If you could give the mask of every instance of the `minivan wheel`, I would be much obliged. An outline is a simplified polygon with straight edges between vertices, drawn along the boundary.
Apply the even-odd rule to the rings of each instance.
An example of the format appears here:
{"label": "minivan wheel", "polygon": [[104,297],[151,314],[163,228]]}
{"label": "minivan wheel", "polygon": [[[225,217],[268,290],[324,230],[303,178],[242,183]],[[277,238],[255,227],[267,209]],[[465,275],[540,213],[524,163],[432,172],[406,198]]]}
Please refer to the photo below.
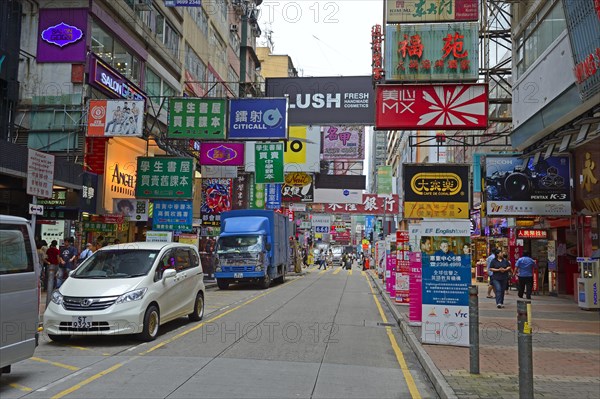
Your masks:
{"label": "minivan wheel", "polygon": [[144,341],[148,342],[154,340],[157,336],[160,322],[160,318],[158,310],[155,305],[150,305],[147,309],[144,316],[143,327],[143,331],[139,334],[139,338]]}
{"label": "minivan wheel", "polygon": [[192,321],[198,321],[202,320],[204,313],[204,298],[202,292],[198,292],[196,296],[194,308],[194,311],[188,315],[188,318]]}
{"label": "minivan wheel", "polygon": [[57,342],[65,342],[69,340],[71,336],[69,335],[62,335],[48,334],[48,336],[52,341]]}

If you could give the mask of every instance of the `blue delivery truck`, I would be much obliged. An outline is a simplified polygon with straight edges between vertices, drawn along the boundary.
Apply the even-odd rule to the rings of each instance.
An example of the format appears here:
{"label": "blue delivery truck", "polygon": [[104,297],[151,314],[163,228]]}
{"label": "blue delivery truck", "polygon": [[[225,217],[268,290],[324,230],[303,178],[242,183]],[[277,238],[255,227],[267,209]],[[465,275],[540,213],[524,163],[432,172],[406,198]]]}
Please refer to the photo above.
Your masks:
{"label": "blue delivery truck", "polygon": [[216,244],[215,275],[218,287],[226,290],[230,284],[236,282],[257,282],[264,288],[268,288],[273,280],[283,282],[290,262],[288,239],[290,234],[290,227],[287,218],[282,214],[269,210],[235,210],[222,213],[220,218],[221,224],[221,231]]}

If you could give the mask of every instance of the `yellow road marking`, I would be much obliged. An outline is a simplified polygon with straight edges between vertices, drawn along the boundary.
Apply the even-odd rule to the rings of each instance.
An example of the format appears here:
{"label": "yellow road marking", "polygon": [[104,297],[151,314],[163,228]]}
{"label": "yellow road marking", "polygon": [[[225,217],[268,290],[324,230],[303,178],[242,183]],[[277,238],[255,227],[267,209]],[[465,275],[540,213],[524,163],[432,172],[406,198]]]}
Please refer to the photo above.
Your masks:
{"label": "yellow road marking", "polygon": [[[394,335],[390,326],[386,327],[386,332],[389,338],[399,364],[411,395],[415,399],[421,399],[421,396],[416,385],[400,348],[398,345]],[[382,307],[376,295],[372,285],[367,276],[366,278],[370,289],[381,317],[384,323],[388,322]]]}
{"label": "yellow road marking", "polygon": [[80,369],[79,368],[75,366],[68,365],[61,363],[51,361],[37,357],[31,357],[30,360],[53,365],[54,366],[64,368],[72,371],[76,371]]}
{"label": "yellow road marking", "polygon": [[365,271],[361,271],[361,275],[366,277],[367,275]]}
{"label": "yellow road marking", "polygon": [[333,272],[334,275],[338,274],[342,269],[340,268],[342,267],[338,268]]}
{"label": "yellow road marking", "polygon": [[81,382],[67,389],[62,391],[55,395],[50,398],[52,399],[59,399],[73,392],[94,381],[99,378],[116,370],[124,364],[119,363],[101,372],[96,374]]}
{"label": "yellow road marking", "polygon": [[325,270],[321,270],[319,273],[319,274],[323,274],[327,272],[327,269],[323,269]]}
{"label": "yellow road marking", "polygon": [[350,269],[348,275],[352,275],[353,273],[352,269]]}
{"label": "yellow road marking", "polygon": [[9,386],[13,388],[17,389],[24,392],[29,392],[33,390],[34,389],[18,384],[14,383],[10,383]]}

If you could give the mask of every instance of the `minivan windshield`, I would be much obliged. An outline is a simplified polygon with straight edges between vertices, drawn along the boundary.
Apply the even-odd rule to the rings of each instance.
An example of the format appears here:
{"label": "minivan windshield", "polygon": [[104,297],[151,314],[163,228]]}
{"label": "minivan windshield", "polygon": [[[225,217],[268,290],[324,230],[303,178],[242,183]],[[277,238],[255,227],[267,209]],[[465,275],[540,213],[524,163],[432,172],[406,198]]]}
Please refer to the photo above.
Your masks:
{"label": "minivan windshield", "polygon": [[79,266],[71,276],[75,278],[88,278],[93,279],[138,277],[146,275],[150,271],[159,251],[153,250],[142,250],[136,249],[128,250],[106,250],[95,252],[92,256]]}
{"label": "minivan windshield", "polygon": [[258,252],[262,251],[263,245],[263,237],[259,235],[247,235],[243,236],[227,236],[219,238],[216,247],[219,254],[225,253],[246,252]]}

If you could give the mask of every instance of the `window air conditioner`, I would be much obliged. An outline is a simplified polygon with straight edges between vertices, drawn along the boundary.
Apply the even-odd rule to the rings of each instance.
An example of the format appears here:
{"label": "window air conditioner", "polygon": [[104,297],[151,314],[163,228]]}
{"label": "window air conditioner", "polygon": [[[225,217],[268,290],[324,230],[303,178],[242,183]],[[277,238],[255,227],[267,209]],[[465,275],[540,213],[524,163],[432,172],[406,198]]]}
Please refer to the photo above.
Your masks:
{"label": "window air conditioner", "polygon": [[238,30],[238,25],[236,24],[230,24],[230,29],[229,27],[230,32],[237,32]]}
{"label": "window air conditioner", "polygon": [[134,4],[136,10],[145,11],[150,11],[152,8],[152,0],[135,0]]}

